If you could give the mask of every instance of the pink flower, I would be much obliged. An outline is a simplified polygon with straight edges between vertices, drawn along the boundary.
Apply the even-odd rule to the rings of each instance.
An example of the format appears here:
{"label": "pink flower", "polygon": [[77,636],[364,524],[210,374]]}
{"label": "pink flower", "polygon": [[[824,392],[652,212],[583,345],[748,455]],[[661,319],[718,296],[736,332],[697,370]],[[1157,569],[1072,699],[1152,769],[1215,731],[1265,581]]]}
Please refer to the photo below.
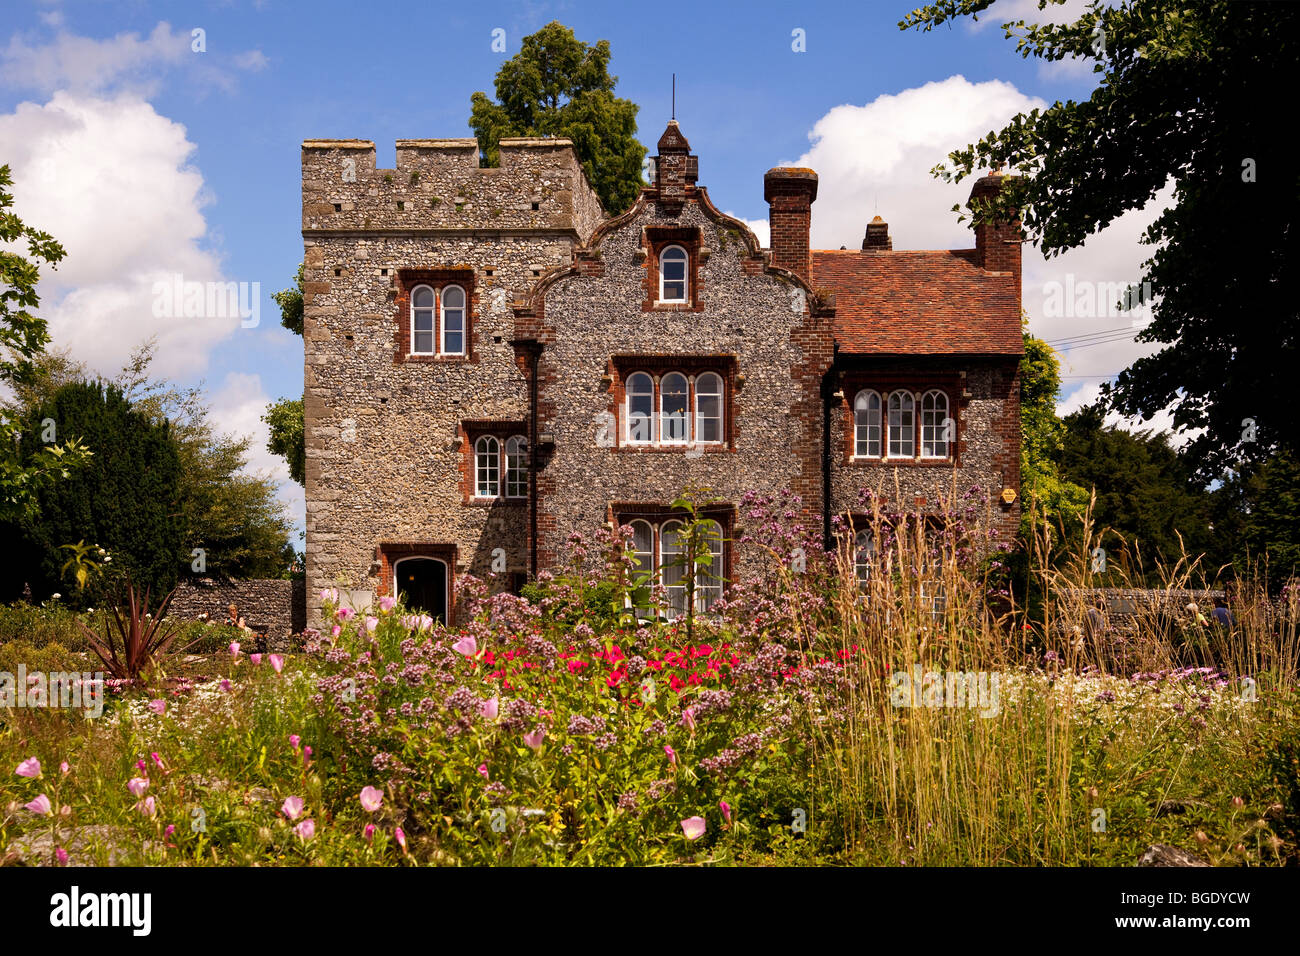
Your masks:
{"label": "pink flower", "polygon": [[223,679],[219,684],[220,689],[224,692],[228,693],[232,691],[232,686],[231,682],[227,679]]}
{"label": "pink flower", "polygon": [[249,655],[250,662],[254,665],[260,665],[263,656],[259,653],[253,653]]}
{"label": "pink flower", "polygon": [[728,803],[724,799],[718,803],[724,818],[728,825],[730,825],[732,821],[731,809]]}
{"label": "pink flower", "polygon": [[299,750],[301,739],[299,735],[293,734],[288,737],[289,743],[296,753]]}
{"label": "pink flower", "polygon": [[335,588],[328,588],[320,591],[320,598],[322,602],[332,603],[337,605],[339,597],[339,591]]}
{"label": "pink flower", "polygon": [[308,819],[303,821],[293,828],[293,832],[301,839],[306,842],[315,837],[315,824],[313,819]]}
{"label": "pink flower", "polygon": [[478,773],[486,779],[489,779],[489,773],[486,763],[479,765],[478,769]]}
{"label": "pink flower", "polygon": [[229,651],[232,657],[237,659],[239,657],[241,645],[239,642],[232,642],[229,647]]}
{"label": "pink flower", "polygon": [[664,749],[672,766],[676,767],[677,763],[677,759],[675,751],[671,746],[665,745]]}
{"label": "pink flower", "polygon": [[165,838],[172,836],[174,833],[176,828],[174,824],[170,824],[165,828],[164,835]]}
{"label": "pink flower", "polygon": [[376,831],[376,826],[372,823],[368,823],[365,827],[363,833],[364,838],[368,844],[372,844],[374,835]]}
{"label": "pink flower", "polygon": [[279,654],[270,654],[268,659],[271,666],[277,674],[282,673],[284,662],[283,656]]}
{"label": "pink flower", "polygon": [[693,735],[697,725],[694,716],[694,707],[688,707],[683,710],[681,722]]}
{"label": "pink flower", "polygon": [[67,851],[62,846],[55,849],[55,855],[58,865],[63,866],[67,865],[69,857]]}
{"label": "pink flower", "polygon": [[158,715],[161,715],[165,714],[167,705],[165,699],[157,699],[149,702],[146,709]]}
{"label": "pink flower", "polygon": [[406,835],[401,827],[397,827],[395,830],[395,837],[402,850],[404,856],[407,855],[408,849]]}
{"label": "pink flower", "polygon": [[497,718],[499,710],[499,701],[497,697],[493,697],[483,702],[480,709],[481,715],[489,719],[493,720]]}
{"label": "pink flower", "polygon": [[18,765],[15,772],[17,776],[28,778],[38,778],[41,774],[41,765],[38,758],[30,757],[22,762]]}
{"label": "pink flower", "polygon": [[452,645],[452,649],[461,654],[467,657],[473,657],[477,652],[477,646],[475,638],[470,635],[466,635]]}
{"label": "pink flower", "polygon": [[313,752],[312,747],[309,745],[304,747],[303,754],[303,759],[304,769],[310,766],[312,756]]}
{"label": "pink flower", "polygon": [[129,791],[138,798],[143,796],[149,785],[148,778],[136,777],[129,780],[127,786]]}
{"label": "pink flower", "polygon": [[135,809],[145,815],[151,818],[155,816],[156,812],[156,802],[154,797],[151,795],[136,804]]}
{"label": "pink flower", "polygon": [[391,596],[381,596],[379,602],[381,610],[387,612],[392,610],[397,603],[395,598]]}
{"label": "pink flower", "polygon": [[295,820],[302,814],[304,807],[304,801],[301,797],[293,796],[288,796],[282,804],[282,811],[289,820]]}
{"label": "pink flower", "polygon": [[142,758],[136,762],[136,768],[143,773],[147,773],[147,766],[146,762]]}
{"label": "pink flower", "polygon": [[689,840],[695,840],[704,834],[706,827],[706,822],[704,818],[700,816],[694,816],[682,820],[681,824],[685,837]]}
{"label": "pink flower", "polygon": [[337,638],[340,634],[342,629],[340,625],[334,624],[331,629],[331,636]]}
{"label": "pink flower", "polygon": [[156,765],[161,769],[165,770],[166,769],[163,762],[161,758],[157,752],[151,752],[151,758]]}
{"label": "pink flower", "polygon": [[376,629],[379,622],[378,618],[371,616],[367,616],[365,619],[365,628],[368,633],[373,633]]}
{"label": "pink flower", "polygon": [[523,740],[528,747],[535,750],[539,749],[543,741],[545,734],[545,730],[544,726],[538,726],[532,733],[523,735]]}
{"label": "pink flower", "polygon": [[65,761],[60,764],[60,769],[61,773],[65,775],[70,772],[70,766],[68,762]]}
{"label": "pink flower", "polygon": [[338,610],[338,617],[340,620],[346,622],[356,615],[355,610],[349,607],[345,607]]}
{"label": "pink flower", "polygon": [[51,811],[51,803],[49,799],[44,793],[28,803],[24,807],[31,812],[38,815],[48,815]]}
{"label": "pink flower", "polygon": [[360,793],[360,801],[364,809],[373,813],[380,809],[383,798],[383,792],[372,786],[366,786]]}

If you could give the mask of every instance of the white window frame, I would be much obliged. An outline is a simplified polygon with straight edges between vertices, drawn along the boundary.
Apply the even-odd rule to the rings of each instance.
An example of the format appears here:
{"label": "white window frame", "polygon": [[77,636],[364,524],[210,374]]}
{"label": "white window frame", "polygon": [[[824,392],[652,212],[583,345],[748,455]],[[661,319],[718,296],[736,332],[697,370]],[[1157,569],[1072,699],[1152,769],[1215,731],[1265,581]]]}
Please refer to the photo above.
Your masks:
{"label": "white window frame", "polygon": [[[886,458],[896,460],[916,460],[916,397],[912,392],[899,389],[890,392],[885,402],[885,420],[887,426],[884,434]],[[896,454],[893,450],[894,440],[893,404],[896,397],[900,399],[899,403],[900,431],[903,431],[903,414],[905,410],[908,414],[908,429],[910,433],[909,452]],[[904,409],[902,399],[906,399],[908,406]]]}
{"label": "white window frame", "polygon": [[[668,600],[666,615],[669,620],[675,620],[686,611],[686,574],[689,570],[683,567],[676,569],[681,571],[682,576],[679,584],[669,585],[666,573],[670,566],[676,563],[677,557],[685,553],[684,550],[671,552],[672,560],[665,560],[665,543],[670,527],[684,529],[684,523],[679,520],[673,519],[659,523],[658,530],[656,579],[665,589]],[[673,598],[674,592],[681,592],[680,611]]]}
{"label": "white window frame", "polygon": [[[862,389],[854,397],[854,441],[853,458],[882,458],[885,446],[884,403],[879,392],[872,389]],[[873,397],[876,403],[874,411],[875,451],[871,451],[872,410],[869,403]],[[865,432],[865,438],[861,437],[861,432]]]}
{"label": "white window frame", "polygon": [[[939,389],[933,389],[924,393],[921,402],[921,429],[919,455],[922,459],[933,460],[943,460],[950,457],[952,444],[944,436],[944,421],[949,418],[949,402],[947,393]],[[933,449],[942,446],[943,450],[941,454],[926,454],[927,446]],[[927,404],[936,399],[934,408],[927,409]],[[954,417],[954,434],[956,429]],[[940,401],[943,407],[937,406]]]}
{"label": "white window frame", "polygon": [[[690,284],[690,255],[684,247],[676,244],[665,246],[660,252],[658,257],[659,285],[657,302],[661,304],[685,304],[689,302],[691,293]],[[682,257],[683,275],[681,281],[683,294],[681,298],[665,298],[665,288],[666,282],[678,280],[666,280],[665,273],[665,265],[668,260],[668,254],[673,251],[680,252]]]}
{"label": "white window frame", "polygon": [[[719,373],[709,371],[702,373],[688,385],[691,400],[688,404],[693,407],[694,429],[694,438],[696,444],[722,445],[725,441],[726,409],[726,382]],[[704,431],[702,424],[706,420],[701,410],[701,382],[710,379],[717,382],[717,390],[703,393],[712,396],[716,395],[718,402],[718,409],[716,418],[718,425],[718,439],[704,439],[700,437]]]}
{"label": "white window frame", "polygon": [[527,497],[529,481],[528,439],[522,435],[515,435],[508,438],[504,444],[503,451],[505,458],[503,489],[505,498],[518,499]]}
{"label": "white window frame", "polygon": [[[416,285],[411,291],[409,320],[410,324],[410,348],[409,355],[438,355],[439,334],[438,313],[438,304],[439,300],[437,289],[426,284]],[[428,312],[432,325],[428,331],[430,343],[430,348],[427,352],[416,349],[417,336],[416,319],[417,308],[415,303],[417,295],[420,291],[427,291],[434,297],[431,307],[420,307],[418,311]]]}
{"label": "white window frame", "polygon": [[[654,446],[657,435],[656,382],[654,376],[644,371],[637,371],[628,376],[625,398],[625,440],[629,445]],[[650,407],[648,415],[649,427],[649,435],[644,439],[635,439],[632,423],[632,414],[633,382],[642,378],[649,382],[649,391]],[[645,393],[637,393],[639,397]]]}
{"label": "white window frame", "polygon": [[[439,331],[438,336],[440,354],[459,356],[467,355],[469,298],[464,288],[457,284],[453,283],[445,286],[441,289],[438,298]],[[460,311],[460,325],[461,349],[457,351],[451,351],[446,348],[447,327],[445,302],[447,293],[453,289],[459,292],[463,303],[455,311]]]}
{"label": "white window frame", "polygon": [[[502,480],[501,467],[501,454],[502,444],[499,439],[491,435],[484,435],[477,439],[474,446],[474,498],[488,500],[500,497]],[[481,462],[487,457],[491,472],[494,476],[495,490],[490,493],[484,493],[485,486],[482,478],[483,468]],[[490,453],[486,451],[486,443],[490,443],[493,449]]]}
{"label": "white window frame", "polygon": [[855,533],[853,544],[853,566],[859,589],[865,591],[868,587],[872,568],[874,567],[876,545],[874,533],[870,530],[860,530]]}
{"label": "white window frame", "polygon": [[[658,430],[659,444],[667,446],[678,446],[689,445],[692,440],[692,385],[690,377],[684,372],[675,370],[665,373],[659,380],[659,423]],[[664,403],[664,398],[666,391],[664,383],[672,376],[680,376],[685,385],[685,408],[681,413],[685,434],[679,439],[667,437],[672,431],[666,427],[666,413]]]}

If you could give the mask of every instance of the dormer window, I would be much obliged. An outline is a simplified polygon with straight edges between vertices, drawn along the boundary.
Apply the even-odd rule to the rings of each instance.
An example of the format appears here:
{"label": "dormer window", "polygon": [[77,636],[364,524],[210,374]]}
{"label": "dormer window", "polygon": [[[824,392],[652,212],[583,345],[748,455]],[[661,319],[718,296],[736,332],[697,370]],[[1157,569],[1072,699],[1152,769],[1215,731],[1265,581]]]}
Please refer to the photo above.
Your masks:
{"label": "dormer window", "polygon": [[689,299],[688,279],[688,268],[689,258],[685,249],[677,245],[669,245],[659,254],[659,302],[666,304],[685,304]]}

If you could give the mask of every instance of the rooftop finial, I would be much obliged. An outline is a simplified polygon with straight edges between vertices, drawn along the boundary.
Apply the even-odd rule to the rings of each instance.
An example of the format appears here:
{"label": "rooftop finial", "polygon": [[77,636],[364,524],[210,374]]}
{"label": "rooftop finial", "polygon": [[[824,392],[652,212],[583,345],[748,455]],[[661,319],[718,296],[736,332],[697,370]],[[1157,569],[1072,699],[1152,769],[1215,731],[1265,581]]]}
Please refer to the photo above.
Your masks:
{"label": "rooftop finial", "polygon": [[670,119],[675,121],[675,72],[672,75],[672,102]]}

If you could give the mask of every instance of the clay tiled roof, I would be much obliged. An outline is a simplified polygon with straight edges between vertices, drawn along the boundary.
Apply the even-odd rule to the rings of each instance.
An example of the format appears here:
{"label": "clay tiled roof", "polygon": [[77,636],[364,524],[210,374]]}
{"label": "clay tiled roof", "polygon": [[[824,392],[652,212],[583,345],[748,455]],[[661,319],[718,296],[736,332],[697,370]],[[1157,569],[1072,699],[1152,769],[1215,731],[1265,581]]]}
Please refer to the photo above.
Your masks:
{"label": "clay tiled roof", "polygon": [[1022,341],[1018,280],[1009,274],[989,274],[977,265],[973,250],[859,252],[852,250],[812,250],[812,288],[832,291],[836,297],[835,336],[841,352],[852,354],[1022,354]]}

